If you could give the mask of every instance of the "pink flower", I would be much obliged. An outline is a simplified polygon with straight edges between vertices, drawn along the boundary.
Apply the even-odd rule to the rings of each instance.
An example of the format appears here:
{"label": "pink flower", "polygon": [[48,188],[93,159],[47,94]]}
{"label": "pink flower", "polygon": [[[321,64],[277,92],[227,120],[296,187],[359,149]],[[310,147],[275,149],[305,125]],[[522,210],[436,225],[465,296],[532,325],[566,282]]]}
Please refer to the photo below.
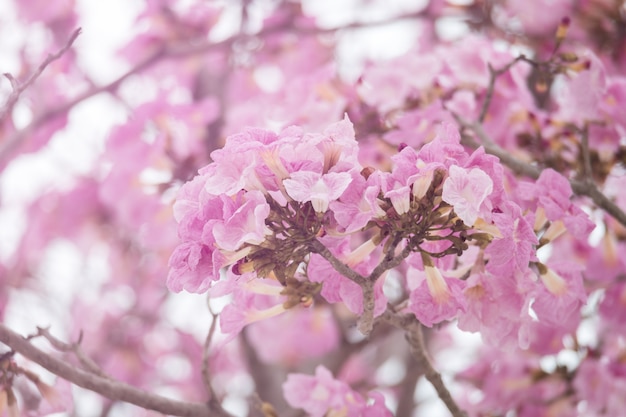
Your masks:
{"label": "pink flower", "polygon": [[499,207],[504,212],[498,213],[493,213],[493,221],[503,237],[493,240],[489,246],[485,249],[485,253],[489,258],[489,262],[486,267],[487,271],[496,276],[504,275],[509,276],[517,272],[527,271],[529,263],[534,257],[534,246],[538,241],[529,220],[522,215],[521,208],[511,201]]}
{"label": "pink flower", "polygon": [[316,369],[315,376],[299,374],[289,374],[286,381],[283,385],[284,396],[288,403],[293,407],[302,408],[313,417],[324,417],[328,411],[337,411],[342,409],[345,405],[347,395],[351,393],[350,387],[342,381],[335,380],[329,370],[320,364]]}
{"label": "pink flower", "polygon": [[410,301],[408,309],[414,314],[420,322],[426,326],[430,327],[440,322],[454,318],[460,312],[465,312],[467,308],[467,303],[463,294],[463,282],[455,278],[444,278],[438,268],[431,266],[425,266],[424,269],[426,277],[419,286],[410,293]]}
{"label": "pink flower", "polygon": [[265,304],[269,304],[269,298],[265,296],[260,296],[249,293],[245,293],[240,290],[235,296],[235,301],[225,307],[220,314],[220,330],[225,334],[229,335],[229,341],[240,333],[243,328],[249,324],[277,316],[285,312],[286,310],[281,302],[276,303],[266,308],[257,307],[255,303],[260,301]]}
{"label": "pink flower", "polygon": [[330,202],[337,200],[352,182],[352,178],[349,172],[330,172],[324,175],[315,172],[307,171],[292,172],[290,178],[282,181],[289,196],[296,201],[301,202],[311,201],[314,208],[317,213],[323,213],[327,211]]}
{"label": "pink flower", "polygon": [[230,217],[223,222],[219,222],[214,225],[212,230],[215,241],[219,248],[229,251],[236,251],[242,247],[246,243],[255,245],[259,244],[265,240],[265,236],[270,232],[265,224],[265,220],[269,214],[270,208],[263,194],[259,191],[252,191],[244,194],[240,194],[237,199],[237,203],[242,203]]}
{"label": "pink flower", "polygon": [[365,226],[372,218],[384,216],[384,212],[378,204],[378,195],[380,191],[380,176],[372,174],[367,180],[359,174],[353,174],[353,180],[342,195],[338,201],[333,201],[329,205],[338,224],[345,228],[345,233],[351,233],[357,231]]}
{"label": "pink flower", "polygon": [[599,307],[599,311],[602,318],[612,326],[618,329],[626,329],[626,282],[617,282],[609,286],[606,290],[601,303]]}
{"label": "pink flower", "polygon": [[179,292],[183,290],[196,293],[202,293],[208,290],[211,281],[219,279],[218,271],[219,267],[216,268],[213,262],[213,252],[209,247],[198,242],[184,242],[177,246],[170,258],[169,263],[170,270],[167,279],[167,285],[170,291]]}
{"label": "pink flower", "polygon": [[529,35],[540,36],[549,36],[554,32],[563,17],[571,15],[574,2],[570,0],[528,0],[526,1],[507,1],[502,3],[503,9],[501,19],[505,17],[511,20],[509,27],[519,29],[520,24],[523,32]]}
{"label": "pink flower", "polygon": [[480,332],[483,339],[488,345],[508,350],[517,349],[519,345],[520,333],[532,319],[527,312],[528,307],[526,297],[518,290],[515,279],[511,276],[501,275],[497,276],[486,273],[472,275],[467,281],[464,295],[467,302],[467,311],[461,314],[458,321],[458,325],[461,330],[472,332]]}
{"label": "pink flower", "polygon": [[535,300],[532,307],[540,320],[557,327],[566,327],[574,331],[580,320],[580,308],[587,297],[583,284],[582,276],[578,265],[568,261],[554,262],[550,267],[540,264],[539,268],[541,284],[536,287],[534,293]]}
{"label": "pink flower", "polygon": [[[610,414],[604,414],[613,399],[614,402],[613,407],[623,409],[624,395],[626,391],[624,382],[620,381],[611,372],[606,362],[598,360],[592,357],[587,357],[582,362],[577,369],[573,385],[579,397],[584,399],[586,404],[586,411],[590,413],[596,412],[596,415],[612,415]],[[620,415],[621,411],[614,415]]]}
{"label": "pink flower", "polygon": [[539,204],[545,209],[548,219],[552,221],[562,218],[565,212],[571,205],[570,197],[572,194],[571,186],[565,177],[549,167],[543,171],[534,186],[536,187],[535,196],[538,200]]}
{"label": "pink flower", "polygon": [[320,364],[316,369],[315,376],[299,374],[289,374],[286,381],[283,385],[283,390],[285,398],[292,407],[301,408],[312,417],[337,416],[343,416],[392,417],[390,411],[385,407],[382,395],[374,391],[369,396],[375,401],[369,406],[367,399],[353,389],[345,382],[334,379],[330,371]]}
{"label": "pink flower", "polygon": [[421,147],[416,156],[427,164],[436,162],[444,164],[446,166],[464,164],[468,157],[467,153],[464,148],[460,143],[460,134],[456,125],[448,122],[439,124],[435,139]]}
{"label": "pink flower", "polygon": [[562,119],[576,123],[583,123],[591,120],[598,119],[602,116],[600,112],[602,99],[606,91],[606,77],[604,67],[600,59],[590,52],[587,52],[583,58],[588,60],[589,64],[589,68],[578,73],[572,74],[570,73],[568,77],[563,76],[563,83],[561,88],[555,91],[554,97],[560,107],[558,114]]}
{"label": "pink flower", "polygon": [[475,223],[480,213],[484,202],[493,190],[493,182],[489,176],[479,168],[473,168],[469,170],[454,165],[449,168],[449,177],[444,181],[442,199],[453,206],[455,212],[467,226],[471,226]]}

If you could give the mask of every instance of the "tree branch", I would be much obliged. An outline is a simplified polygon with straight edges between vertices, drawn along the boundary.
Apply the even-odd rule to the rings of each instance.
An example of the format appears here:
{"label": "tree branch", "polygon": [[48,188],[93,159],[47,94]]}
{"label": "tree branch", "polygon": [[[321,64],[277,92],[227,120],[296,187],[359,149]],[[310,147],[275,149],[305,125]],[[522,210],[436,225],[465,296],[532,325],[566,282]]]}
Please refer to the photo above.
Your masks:
{"label": "tree branch", "polygon": [[374,316],[375,300],[373,287],[375,281],[367,281],[361,285],[363,296],[363,312],[359,320],[357,328],[363,335],[369,336],[373,328],[374,322]]}
{"label": "tree branch", "polygon": [[85,355],[80,347],[80,343],[82,339],[82,331],[77,342],[71,344],[63,342],[52,335],[47,328],[43,328],[37,327],[38,335],[41,335],[46,338],[51,345],[56,349],[62,352],[72,352],[78,359],[84,369],[100,377],[110,379],[110,377],[104,373],[100,367],[90,358]]}
{"label": "tree branch", "polygon": [[[472,123],[468,122],[459,116],[453,115],[461,127],[472,131],[480,139],[480,143],[470,136],[466,134],[462,134],[462,143],[475,149],[482,145],[486,152],[499,158],[501,162],[517,174],[526,176],[535,179],[539,177],[542,171],[539,167],[522,161],[516,158],[509,152],[500,147],[491,140],[479,123]],[[574,179],[568,179],[574,193],[578,195],[590,197],[594,203],[624,226],[626,227],[626,213],[618,206],[601,192],[595,184],[587,179],[583,181]]]}
{"label": "tree branch", "polygon": [[317,239],[314,239],[309,242],[309,247],[311,251],[320,255],[330,263],[336,271],[352,281],[362,286],[369,280],[358,273],[344,263],[332,254],[328,248]]}
{"label": "tree branch", "polygon": [[416,319],[410,316],[402,316],[393,312],[388,309],[383,315],[383,319],[389,323],[406,331],[406,338],[409,344],[411,352],[418,365],[422,370],[426,378],[432,385],[440,398],[454,417],[467,417],[467,415],[458,405],[443,382],[441,375],[433,366],[428,354],[424,341],[422,326]]}
{"label": "tree branch", "polygon": [[454,417],[467,417],[467,414],[458,406],[445,385],[440,374],[433,366],[424,343],[424,339],[421,324],[416,323],[407,330],[406,337],[411,349],[411,353],[423,370],[426,378],[434,387],[439,397],[445,404]]}
{"label": "tree branch", "polygon": [[49,54],[43,62],[39,66],[35,72],[21,85],[11,74],[7,73],[2,74],[10,81],[13,90],[3,108],[0,112],[0,124],[2,124],[17,102],[22,92],[35,82],[49,64],[61,57],[72,45],[81,32],[81,28],[77,28],[72,34],[64,46],[55,54]]}
{"label": "tree branch", "polygon": [[228,413],[218,410],[212,410],[204,404],[178,401],[170,399],[141,390],[119,381],[115,381],[86,372],[48,354],[31,344],[27,339],[16,333],[4,325],[0,323],[0,341],[12,349],[56,375],[84,388],[88,389],[115,401],[122,401],[133,404],[142,408],[152,410],[169,415],[188,417],[216,416],[225,417],[232,417]]}
{"label": "tree branch", "polygon": [[400,265],[412,252],[412,250],[408,244],[403,249],[400,254],[389,260],[383,259],[380,264],[376,266],[367,279],[371,281],[374,281],[380,277],[384,272],[396,267]]}
{"label": "tree branch", "polygon": [[499,76],[510,70],[512,66],[518,62],[526,59],[524,55],[520,55],[504,66],[496,70],[488,62],[488,67],[490,78],[487,89],[485,98],[482,105],[480,113],[477,120],[479,123],[483,123],[487,115],[493,96],[496,81]]}

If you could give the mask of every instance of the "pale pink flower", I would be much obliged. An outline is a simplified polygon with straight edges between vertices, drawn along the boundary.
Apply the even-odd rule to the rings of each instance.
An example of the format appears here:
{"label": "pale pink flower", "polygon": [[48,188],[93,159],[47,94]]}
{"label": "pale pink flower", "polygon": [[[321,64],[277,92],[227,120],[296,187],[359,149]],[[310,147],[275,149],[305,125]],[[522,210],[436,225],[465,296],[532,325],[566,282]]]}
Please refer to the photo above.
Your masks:
{"label": "pale pink flower", "polygon": [[301,408],[312,417],[337,416],[344,416],[391,417],[392,413],[384,406],[384,398],[380,393],[374,392],[370,393],[370,398],[375,400],[368,406],[368,400],[354,390],[345,382],[335,379],[328,369],[320,365],[316,368],[315,376],[300,374],[289,374],[283,388],[285,398],[292,407]]}
{"label": "pale pink flower", "polygon": [[485,172],[478,168],[473,168],[469,170],[454,165],[449,168],[449,177],[444,181],[442,198],[446,202],[452,205],[456,214],[466,225],[471,226],[475,223],[480,214],[482,205],[493,190],[493,181]]}
{"label": "pale pink flower", "polygon": [[414,314],[421,323],[428,327],[430,327],[445,320],[449,320],[456,317],[458,313],[466,311],[467,307],[467,303],[463,294],[463,282],[455,278],[444,278],[438,268],[426,266],[425,271],[426,279],[423,280],[419,286],[410,293],[410,301],[408,310]]}
{"label": "pale pink flower", "polygon": [[219,248],[229,251],[236,251],[242,247],[245,243],[257,245],[264,241],[266,236],[270,231],[265,224],[265,220],[269,214],[270,208],[263,194],[259,191],[250,191],[237,200],[244,200],[234,213],[223,222],[216,222],[212,230],[215,241]]}
{"label": "pale pink flower", "polygon": [[333,201],[329,205],[338,224],[344,228],[346,233],[351,233],[357,231],[365,226],[368,222],[374,218],[384,216],[384,212],[380,207],[378,203],[378,195],[380,191],[380,175],[371,174],[367,180],[357,173],[352,174],[353,179],[338,201]]}
{"label": "pale pink flower", "polygon": [[176,247],[170,258],[169,263],[170,268],[167,279],[167,285],[170,291],[177,292],[184,290],[191,292],[200,293],[207,291],[210,285],[211,281],[219,279],[218,271],[220,266],[215,265],[213,261],[213,252],[211,248],[198,242],[183,242]]}
{"label": "pale pink flower", "polygon": [[337,200],[352,182],[352,176],[347,172],[330,172],[324,175],[315,172],[307,171],[292,172],[290,178],[283,181],[287,194],[296,201],[303,202],[310,201],[317,213],[323,213],[327,211],[330,202]]}

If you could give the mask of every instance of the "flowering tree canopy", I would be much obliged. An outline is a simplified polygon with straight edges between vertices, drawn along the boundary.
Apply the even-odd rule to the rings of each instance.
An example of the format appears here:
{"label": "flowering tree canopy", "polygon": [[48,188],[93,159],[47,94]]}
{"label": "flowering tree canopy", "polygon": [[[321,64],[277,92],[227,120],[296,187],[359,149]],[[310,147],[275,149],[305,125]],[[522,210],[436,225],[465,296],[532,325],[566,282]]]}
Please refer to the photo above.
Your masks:
{"label": "flowering tree canopy", "polygon": [[[380,416],[529,417],[620,416],[626,405],[626,3],[619,0],[334,1],[259,0],[217,1],[148,0],[125,3],[109,16],[99,15],[99,2],[72,0],[15,0],[2,7],[0,110],[0,221],[4,235],[0,247],[0,416],[42,416],[60,412],[68,416]],[[97,22],[105,23],[107,37],[125,20],[129,23],[110,56],[99,50]]]}

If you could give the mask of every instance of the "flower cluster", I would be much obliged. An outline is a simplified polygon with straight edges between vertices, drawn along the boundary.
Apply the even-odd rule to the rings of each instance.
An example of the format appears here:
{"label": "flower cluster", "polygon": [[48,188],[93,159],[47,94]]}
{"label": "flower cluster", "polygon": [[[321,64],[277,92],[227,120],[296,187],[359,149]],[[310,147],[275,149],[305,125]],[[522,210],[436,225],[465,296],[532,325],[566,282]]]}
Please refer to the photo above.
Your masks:
{"label": "flower cluster", "polygon": [[[552,229],[569,230],[585,236],[593,225],[569,200],[571,192],[566,180],[548,169],[535,185],[519,184],[522,195],[506,192],[501,163],[481,148],[468,154],[454,125],[442,124],[433,140],[418,150],[402,145],[381,168],[362,166],[359,161],[359,146],[351,123],[346,117],[320,133],[309,133],[292,126],[277,134],[267,130],[251,129],[229,138],[223,148],[212,153],[213,162],[199,171],[199,175],[182,187],[174,207],[182,241],[170,258],[169,288],[174,291],[211,292],[211,296],[232,295],[234,300],[221,313],[222,332],[237,334],[245,325],[280,314],[297,305],[311,306],[318,296],[330,303],[342,303],[355,315],[381,316],[391,301],[429,327],[458,317],[461,329],[481,332],[487,341],[509,346],[525,345],[525,329],[532,323],[531,303],[535,314],[555,325],[559,317],[571,317],[586,297],[578,268],[565,262],[550,267],[537,260],[535,249],[558,236]],[[383,288],[391,270],[401,271],[400,285],[407,298],[391,300]],[[495,321],[493,311],[506,312]]]}

